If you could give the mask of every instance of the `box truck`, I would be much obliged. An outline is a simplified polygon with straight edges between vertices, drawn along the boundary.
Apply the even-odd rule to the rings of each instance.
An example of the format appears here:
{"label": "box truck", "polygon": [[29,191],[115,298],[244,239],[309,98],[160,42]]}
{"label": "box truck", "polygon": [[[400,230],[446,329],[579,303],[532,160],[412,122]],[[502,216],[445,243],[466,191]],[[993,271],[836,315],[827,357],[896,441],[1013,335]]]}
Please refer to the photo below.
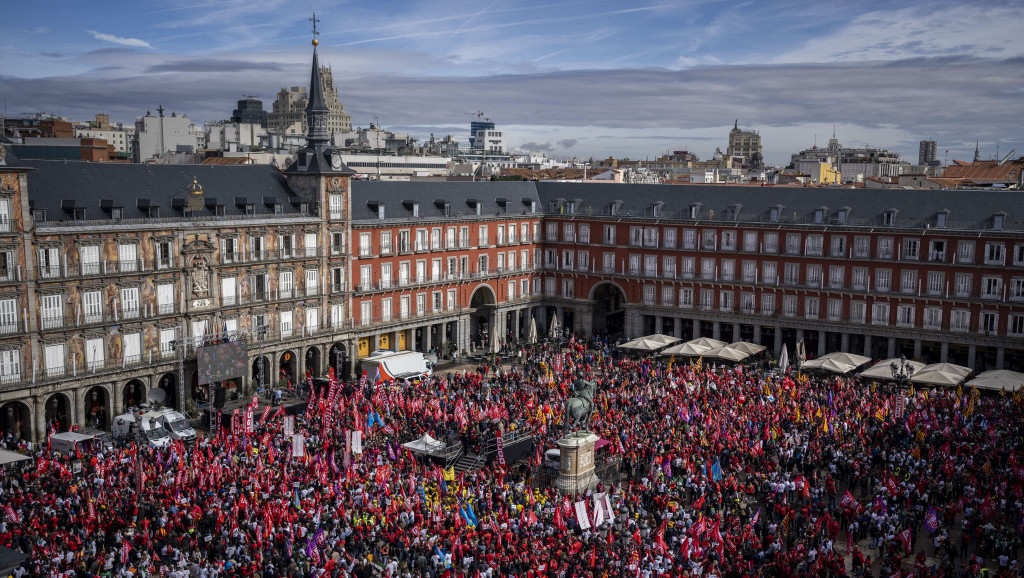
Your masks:
{"label": "box truck", "polygon": [[366,372],[368,383],[374,384],[389,381],[395,381],[401,383],[408,383],[431,376],[433,372],[433,364],[421,353],[413,351],[375,351],[372,355],[360,360],[361,369]]}

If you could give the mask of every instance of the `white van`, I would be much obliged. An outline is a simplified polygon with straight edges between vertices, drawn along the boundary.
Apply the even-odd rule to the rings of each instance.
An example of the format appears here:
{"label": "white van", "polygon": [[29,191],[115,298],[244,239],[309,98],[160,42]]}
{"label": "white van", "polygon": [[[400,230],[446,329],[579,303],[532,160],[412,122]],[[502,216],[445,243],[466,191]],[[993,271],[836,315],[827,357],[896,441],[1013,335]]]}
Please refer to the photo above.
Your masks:
{"label": "white van", "polygon": [[366,372],[368,381],[371,385],[386,381],[395,381],[401,383],[408,383],[431,376],[433,372],[433,364],[422,353],[413,351],[402,351],[398,352],[379,350],[368,357],[359,360],[362,370]]}
{"label": "white van", "polygon": [[152,411],[144,415],[159,414],[158,420],[173,440],[180,440],[186,443],[193,443],[196,439],[196,432],[181,413],[169,408],[164,408]]}
{"label": "white van", "polygon": [[[163,426],[161,415],[157,412],[150,411],[139,415],[139,437],[155,448],[163,448],[169,446],[171,442],[170,434]],[[119,416],[119,419],[125,416]]]}

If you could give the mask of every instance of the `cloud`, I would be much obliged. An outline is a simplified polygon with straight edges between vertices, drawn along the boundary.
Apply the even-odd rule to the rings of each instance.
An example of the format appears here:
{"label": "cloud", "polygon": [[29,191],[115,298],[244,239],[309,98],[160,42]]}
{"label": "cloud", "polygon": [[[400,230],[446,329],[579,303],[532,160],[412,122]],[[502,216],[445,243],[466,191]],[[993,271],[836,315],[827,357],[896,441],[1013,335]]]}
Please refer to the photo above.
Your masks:
{"label": "cloud", "polygon": [[227,59],[192,59],[186,60],[167,62],[155,65],[146,69],[146,73],[180,72],[197,73],[214,72],[237,73],[253,70],[266,71],[284,71],[284,64],[278,62],[254,61]]}
{"label": "cloud", "polygon": [[96,39],[121,45],[135,47],[148,48],[152,49],[153,47],[147,42],[141,39],[133,38],[120,37],[91,30],[87,31]]}
{"label": "cloud", "polygon": [[570,139],[563,139],[558,141],[557,144],[561,147],[565,149],[572,149],[579,141],[576,139],[568,138]]}

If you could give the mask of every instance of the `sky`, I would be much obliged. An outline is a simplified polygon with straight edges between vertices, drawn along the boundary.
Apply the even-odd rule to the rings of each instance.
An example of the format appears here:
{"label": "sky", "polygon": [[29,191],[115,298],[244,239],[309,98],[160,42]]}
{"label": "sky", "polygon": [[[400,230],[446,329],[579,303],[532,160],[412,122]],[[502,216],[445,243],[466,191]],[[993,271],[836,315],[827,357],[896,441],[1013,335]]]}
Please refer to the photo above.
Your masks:
{"label": "sky", "polygon": [[843,145],[894,149],[916,164],[919,140],[937,140],[940,159],[972,159],[977,141],[983,159],[1024,149],[1024,12],[1021,1],[776,0],[738,1],[664,0],[446,0],[336,0],[212,0],[112,1],[49,0],[8,5],[0,45],[0,104],[7,116],[44,112],[84,121],[104,112],[114,121],[130,123],[159,105],[200,122],[227,119],[243,95],[258,94],[268,110],[281,87],[309,84],[311,13],[317,11],[321,63],[331,65],[341,99],[355,126],[379,125],[423,139],[450,134],[467,146],[469,122],[482,113],[503,131],[509,148],[561,158],[655,158],[670,151],[689,150],[704,159],[725,148],[732,124],[761,133],[766,162],[784,166],[799,149],[825,145],[834,132]]}

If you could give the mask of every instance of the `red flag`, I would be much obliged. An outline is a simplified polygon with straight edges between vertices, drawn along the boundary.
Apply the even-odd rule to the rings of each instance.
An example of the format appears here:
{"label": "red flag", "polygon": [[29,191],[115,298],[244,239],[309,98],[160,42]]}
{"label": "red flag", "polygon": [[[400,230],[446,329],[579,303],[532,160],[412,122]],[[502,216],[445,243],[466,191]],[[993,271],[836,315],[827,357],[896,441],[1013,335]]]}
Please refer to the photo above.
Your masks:
{"label": "red flag", "polygon": [[853,496],[848,489],[841,499],[840,505],[845,508],[853,507],[856,502],[854,496]]}
{"label": "red flag", "polygon": [[566,529],[566,524],[563,518],[562,512],[562,508],[556,508],[553,521],[558,530],[564,532]]}
{"label": "red flag", "polygon": [[908,554],[911,553],[911,531],[908,527],[899,533],[899,538],[903,544],[905,549]]}
{"label": "red flag", "polygon": [[7,522],[14,523],[20,523],[20,520],[15,512],[9,503],[5,508],[4,515]]}
{"label": "red flag", "polygon": [[127,565],[130,552],[132,548],[128,543],[127,539],[123,539],[121,550],[121,565]]}
{"label": "red flag", "polygon": [[636,541],[637,545],[640,546],[642,545],[642,538],[638,528],[635,532],[632,537],[634,541]]}

